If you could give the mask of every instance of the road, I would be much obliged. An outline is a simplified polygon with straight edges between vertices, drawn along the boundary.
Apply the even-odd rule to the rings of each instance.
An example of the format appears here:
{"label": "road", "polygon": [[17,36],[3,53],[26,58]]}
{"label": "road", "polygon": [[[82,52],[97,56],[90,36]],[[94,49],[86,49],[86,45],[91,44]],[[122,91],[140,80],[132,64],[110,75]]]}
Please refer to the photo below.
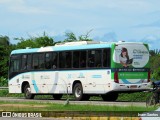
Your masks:
{"label": "road", "polygon": [[[94,100],[90,101],[78,101],[70,100],[69,103],[72,104],[87,105],[103,105],[118,106],[146,106],[145,102],[128,102],[118,101],[114,102],[98,101],[92,101]],[[45,99],[35,99],[31,100],[23,98],[19,98],[7,97],[0,97],[0,101],[6,101],[19,102],[17,101],[22,102],[33,102],[46,103],[50,103],[65,104],[66,102],[66,100],[61,100]]]}

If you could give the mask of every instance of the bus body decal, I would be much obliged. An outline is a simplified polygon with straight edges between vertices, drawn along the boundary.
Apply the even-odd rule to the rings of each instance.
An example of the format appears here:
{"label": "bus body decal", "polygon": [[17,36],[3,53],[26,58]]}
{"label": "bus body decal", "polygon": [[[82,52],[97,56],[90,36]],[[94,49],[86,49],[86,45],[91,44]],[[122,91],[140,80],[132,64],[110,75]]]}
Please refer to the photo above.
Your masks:
{"label": "bus body decal", "polygon": [[142,80],[137,81],[139,82],[132,83],[130,82],[126,79],[121,79],[124,84],[138,84],[142,83]]}
{"label": "bus body decal", "polygon": [[100,75],[92,75],[92,78],[102,78],[102,76]]}
{"label": "bus body decal", "polygon": [[39,90],[35,80],[32,80],[33,85],[36,92],[37,94]]}

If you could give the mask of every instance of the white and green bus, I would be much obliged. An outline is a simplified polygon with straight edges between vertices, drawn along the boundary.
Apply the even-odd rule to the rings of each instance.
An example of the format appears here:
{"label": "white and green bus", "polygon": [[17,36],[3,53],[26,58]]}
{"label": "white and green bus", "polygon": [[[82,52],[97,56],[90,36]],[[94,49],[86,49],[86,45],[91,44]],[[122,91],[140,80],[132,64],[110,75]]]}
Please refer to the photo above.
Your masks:
{"label": "white and green bus", "polygon": [[41,94],[53,95],[53,99],[61,99],[63,94],[72,94],[75,96],[75,100],[89,100],[90,96],[97,95],[101,95],[104,101],[115,101],[117,98],[119,93],[128,93],[144,91],[149,89],[150,81],[149,51],[148,45],[143,43],[123,42],[108,43],[103,42],[85,41],[80,41],[78,42],[73,42],[65,43],[53,46],[44,47],[38,48],[29,48],[16,50],[12,51],[10,56],[9,77],[9,93],[24,93],[26,99],[33,99],[35,95],[43,95]]}

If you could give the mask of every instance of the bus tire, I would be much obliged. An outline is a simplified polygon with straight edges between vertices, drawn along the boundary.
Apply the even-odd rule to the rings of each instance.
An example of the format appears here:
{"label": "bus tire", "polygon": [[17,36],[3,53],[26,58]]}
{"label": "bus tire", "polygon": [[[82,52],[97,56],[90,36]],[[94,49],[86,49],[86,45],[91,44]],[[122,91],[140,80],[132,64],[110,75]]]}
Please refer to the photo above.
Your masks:
{"label": "bus tire", "polygon": [[55,100],[60,100],[62,98],[63,94],[54,94],[52,95],[54,99]]}
{"label": "bus tire", "polygon": [[106,101],[116,101],[118,97],[118,93],[115,93],[111,92],[113,93],[108,93],[104,95],[101,95],[103,100]]}
{"label": "bus tire", "polygon": [[83,89],[81,83],[76,83],[73,88],[73,94],[75,98],[76,101],[82,101],[84,97],[83,93]]}
{"label": "bus tire", "polygon": [[31,93],[30,85],[28,84],[26,84],[24,88],[24,94],[26,99],[34,99],[34,97],[35,95]]}

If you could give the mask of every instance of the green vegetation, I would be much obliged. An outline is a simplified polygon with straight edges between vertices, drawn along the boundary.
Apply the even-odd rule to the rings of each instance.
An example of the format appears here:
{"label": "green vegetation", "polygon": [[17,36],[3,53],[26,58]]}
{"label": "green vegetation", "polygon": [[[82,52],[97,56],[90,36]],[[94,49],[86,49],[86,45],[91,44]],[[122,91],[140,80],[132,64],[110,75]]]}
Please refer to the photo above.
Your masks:
{"label": "green vegetation", "polygon": [[4,76],[0,77],[0,86],[6,87],[7,85],[8,87],[8,81],[7,80],[9,79],[2,77]]}
{"label": "green vegetation", "polygon": [[117,100],[118,101],[127,101],[136,102],[140,102],[144,101],[142,102],[146,101],[146,99],[149,94],[148,92],[140,92],[136,93],[132,93],[128,94],[129,93],[123,93],[119,94],[119,96]]}
{"label": "green vegetation", "polygon": [[160,59],[160,54],[158,53],[154,53],[150,58],[151,74],[151,77],[156,80],[160,80],[160,61],[159,63]]}
{"label": "green vegetation", "polygon": [[[138,93],[130,93],[132,94],[123,93],[119,94],[119,97],[118,97],[117,101],[121,101],[136,102],[142,102],[146,101],[147,96],[148,96],[151,94],[147,92],[140,92]],[[10,94],[9,95],[8,90],[0,90],[0,97],[17,97],[19,98],[24,97],[24,94]],[[34,99],[53,99],[52,95],[38,95],[34,97],[36,98]],[[91,100],[100,100],[101,102],[102,98],[99,96],[94,96],[89,99]],[[71,95],[68,97],[73,100],[75,98],[73,97],[75,96]],[[62,99],[67,99],[67,95],[63,95]]]}
{"label": "green vegetation", "polygon": [[0,101],[0,106],[2,106],[4,107],[0,107],[0,110],[7,111],[7,110],[12,111],[143,111],[141,112],[146,111],[152,111],[158,108],[155,107],[150,107],[146,109],[146,107],[130,106],[126,107],[116,106],[94,105],[81,105],[71,104],[64,106],[66,105],[60,104],[49,103],[37,102],[12,102]]}

